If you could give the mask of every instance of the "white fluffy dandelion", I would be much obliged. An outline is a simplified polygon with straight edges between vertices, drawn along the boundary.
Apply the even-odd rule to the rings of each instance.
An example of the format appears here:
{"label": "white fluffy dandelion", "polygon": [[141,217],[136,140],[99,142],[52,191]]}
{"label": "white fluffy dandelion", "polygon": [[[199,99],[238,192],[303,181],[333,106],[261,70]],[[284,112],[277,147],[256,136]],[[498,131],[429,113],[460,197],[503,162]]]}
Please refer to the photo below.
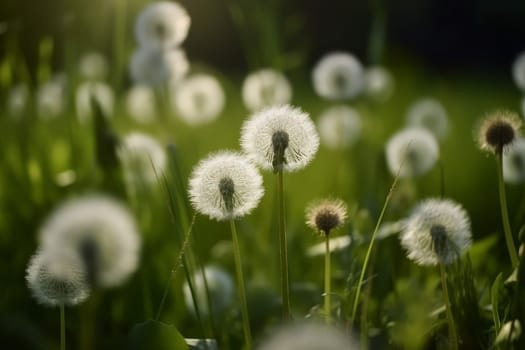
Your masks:
{"label": "white fluffy dandelion", "polygon": [[126,183],[132,186],[139,184],[152,184],[157,182],[157,177],[161,175],[164,171],[167,163],[167,157],[163,147],[152,137],[142,133],[135,132],[127,135],[124,139],[118,150],[118,155],[123,165]]}
{"label": "white fluffy dandelion", "polygon": [[506,150],[503,154],[502,158],[503,172],[503,177],[505,182],[512,183],[520,183],[525,181],[525,139],[522,137],[518,137]]}
{"label": "white fluffy dandelion", "polygon": [[356,110],[347,106],[342,105],[329,108],[322,113],[318,121],[318,125],[321,143],[331,149],[345,149],[356,143],[361,134],[362,128],[361,116]]}
{"label": "white fluffy dandelion", "polygon": [[241,146],[244,152],[262,168],[266,170],[282,170],[290,172],[304,168],[313,158],[318,150],[319,138],[314,124],[308,114],[297,108],[287,105],[266,108],[254,114],[243,123],[241,134]]}
{"label": "white fluffy dandelion", "polygon": [[18,120],[22,119],[24,114],[28,111],[28,107],[30,99],[30,91],[28,85],[24,83],[18,83],[10,89],[9,93],[7,97],[7,110],[9,114],[14,120]]}
{"label": "white fluffy dandelion", "polygon": [[513,65],[512,66],[512,73],[514,81],[518,88],[522,90],[522,92],[525,92],[525,51],[519,54],[514,61]]}
{"label": "white fluffy dandelion", "polygon": [[394,78],[390,71],[384,67],[380,66],[374,66],[366,69],[364,79],[364,92],[366,96],[376,101],[383,102],[388,100],[392,95],[394,90],[395,84]]}
{"label": "white fluffy dandelion", "polygon": [[52,119],[57,117],[62,114],[65,108],[65,81],[61,76],[57,75],[52,79],[39,86],[36,93],[36,103],[38,116],[42,119]]}
{"label": "white fluffy dandelion", "polygon": [[191,21],[190,17],[185,9],[180,4],[170,1],[158,1],[150,4],[139,14],[135,26],[135,32],[137,40],[142,47],[158,50],[162,50],[175,47],[181,44],[187,37]]}
{"label": "white fluffy dandelion", "polygon": [[[211,314],[217,316],[223,314],[229,309],[233,302],[234,298],[234,287],[232,278],[227,272],[220,268],[215,266],[206,266],[204,270],[207,286],[209,291],[211,304],[213,309]],[[199,311],[206,315],[210,315],[208,308],[206,288],[202,274],[202,271],[196,271],[193,277],[196,297],[196,301],[200,308]],[[184,301],[188,310],[195,315],[195,310],[192,295],[188,284],[185,282],[183,286]]]}
{"label": "white fluffy dandelion", "polygon": [[447,112],[443,105],[437,100],[433,98],[423,98],[413,103],[409,108],[406,114],[406,121],[408,126],[417,127],[421,127],[426,129],[433,133],[436,138],[440,140],[444,139],[447,135],[449,130],[449,120]]}
{"label": "white fluffy dandelion", "polygon": [[252,111],[256,111],[269,106],[286,104],[290,102],[292,97],[292,89],[290,83],[284,74],[278,71],[271,69],[262,69],[249,74],[243,82],[242,91],[242,95],[245,106]]}
{"label": "white fluffy dandelion", "polygon": [[195,74],[182,81],[175,89],[172,98],[172,104],[182,119],[190,126],[197,126],[209,123],[217,119],[224,107],[225,103],[225,94],[220,83],[215,77],[205,74]]}
{"label": "white fluffy dandelion", "polygon": [[138,123],[143,124],[147,124],[153,122],[156,116],[156,105],[155,94],[152,88],[146,85],[135,85],[129,89],[126,96],[126,109],[129,116]]}
{"label": "white fluffy dandelion", "polygon": [[45,222],[41,229],[40,236],[43,249],[48,250],[61,249],[81,256],[86,267],[89,281],[96,286],[111,287],[122,284],[136,269],[139,261],[140,239],[135,220],[127,208],[112,198],[100,195],[89,195],[65,202],[52,212]]}
{"label": "white fluffy dandelion", "polygon": [[359,349],[357,342],[340,329],[328,325],[309,322],[288,324],[273,332],[265,339],[261,343],[257,350],[317,350],[321,349],[326,350],[355,350]]}
{"label": "white fluffy dandelion", "polygon": [[97,81],[103,80],[107,77],[109,69],[107,61],[105,57],[101,53],[97,52],[89,52],[84,55],[80,60],[78,69],[81,77],[86,80]]}
{"label": "white fluffy dandelion", "polygon": [[251,212],[258,204],[263,195],[262,178],[256,167],[244,156],[238,153],[223,151],[211,155],[200,162],[194,169],[190,177],[189,186],[189,194],[192,205],[199,212],[219,221],[232,219],[243,216]]}
{"label": "white fluffy dandelion", "polygon": [[362,90],[364,86],[364,71],[362,65],[358,59],[351,54],[343,52],[335,52],[326,55],[317,63],[313,70],[312,76],[314,89],[319,96],[331,100],[336,100],[349,99],[357,96]]}
{"label": "white fluffy dandelion", "polygon": [[135,83],[148,85],[156,87],[164,85],[175,84],[185,77],[189,70],[189,63],[184,51],[180,49],[173,49],[162,51],[143,48],[138,48],[134,53],[131,59],[130,68],[131,77]]}
{"label": "white fluffy dandelion", "polygon": [[94,111],[93,102],[96,102],[101,109],[105,117],[110,118],[113,116],[114,104],[114,96],[113,89],[108,84],[101,82],[85,82],[78,86],[76,93],[76,100],[75,98],[77,117],[80,122],[85,122],[92,119]]}
{"label": "white fluffy dandelion", "polygon": [[40,303],[49,306],[53,306],[66,305],[71,306],[79,304],[86,300],[90,293],[85,266],[79,255],[75,252],[56,247],[55,249],[40,250],[33,256],[28,264],[26,278],[28,286],[36,300]]}
{"label": "white fluffy dandelion", "polygon": [[433,168],[439,157],[439,146],[433,134],[425,129],[419,128],[407,128],[393,135],[388,141],[386,145],[386,155],[387,165],[392,175],[397,175],[399,171],[399,178],[408,178],[423,175]]}
{"label": "white fluffy dandelion", "polygon": [[408,258],[420,265],[436,265],[440,262],[444,264],[450,264],[460,257],[463,252],[470,247],[472,241],[470,220],[467,213],[460,204],[448,199],[427,199],[416,206],[406,221],[400,236],[402,246],[405,248],[408,254]]}

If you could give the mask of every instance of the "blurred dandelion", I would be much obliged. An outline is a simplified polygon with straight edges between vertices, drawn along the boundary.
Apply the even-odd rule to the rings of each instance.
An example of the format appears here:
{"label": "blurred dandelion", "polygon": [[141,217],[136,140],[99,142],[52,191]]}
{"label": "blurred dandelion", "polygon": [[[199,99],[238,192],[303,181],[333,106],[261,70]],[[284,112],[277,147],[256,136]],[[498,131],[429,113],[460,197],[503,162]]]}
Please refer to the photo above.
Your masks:
{"label": "blurred dandelion", "polygon": [[525,92],[525,51],[519,54],[515,59],[512,66],[512,73],[514,81],[517,87],[523,92]]}
{"label": "blurred dandelion", "polygon": [[470,222],[468,215],[461,205],[449,199],[427,199],[416,206],[406,221],[400,236],[402,246],[405,248],[408,254],[408,258],[420,265],[436,265],[441,263],[448,265],[452,263],[461,256],[462,253],[470,247],[472,242]]}
{"label": "blurred dandelion", "polygon": [[136,38],[140,46],[155,50],[161,50],[170,49],[179,46],[187,37],[191,21],[190,17],[185,9],[179,3],[170,1],[156,1],[145,7],[138,17],[135,24],[135,30]]}
{"label": "blurred dandelion", "polygon": [[443,140],[448,135],[449,127],[449,122],[447,112],[441,102],[433,98],[423,98],[413,103],[409,108],[406,114],[406,121],[408,126],[413,127],[419,127],[424,128],[433,133],[438,140]]}
{"label": "blurred dandelion", "polygon": [[513,342],[520,338],[522,333],[522,329],[520,321],[517,319],[510,321],[506,322],[501,328],[495,340],[495,346],[499,345],[508,344]]}
{"label": "blurred dandelion", "polygon": [[380,66],[373,66],[366,69],[364,75],[364,92],[367,97],[375,101],[384,102],[388,100],[392,95],[394,91],[395,86],[395,82],[394,78],[392,74],[387,68]]}
{"label": "blurred dandelion", "polygon": [[52,119],[57,117],[62,114],[65,108],[65,98],[66,88],[64,79],[61,75],[57,75],[52,79],[40,85],[36,92],[36,101],[38,116],[42,119]]}
{"label": "blurred dandelion", "polygon": [[114,94],[112,89],[108,84],[101,82],[85,82],[78,86],[76,94],[76,111],[79,122],[83,123],[93,118],[93,99],[99,105],[104,115],[111,118],[113,116],[114,104]]}
{"label": "blurred dandelion", "polygon": [[343,52],[334,52],[328,54],[321,58],[314,68],[312,74],[313,84],[315,92],[321,97],[330,100],[343,100],[355,97],[362,92],[365,84],[364,71],[362,65],[358,59],[351,54]]}
{"label": "blurred dandelion", "polygon": [[131,59],[130,66],[131,77],[135,83],[149,85],[155,87],[169,86],[178,83],[185,77],[189,70],[189,63],[187,59],[186,54],[182,49],[172,49],[161,51],[139,48],[134,53]]}
{"label": "blurred dandelion", "polygon": [[11,88],[8,94],[6,103],[7,111],[12,118],[17,121],[22,119],[25,113],[29,110],[28,106],[30,102],[31,97],[29,88],[27,84],[23,83],[18,83]]}
{"label": "blurred dandelion", "polygon": [[176,110],[185,123],[191,126],[197,126],[209,123],[217,119],[224,107],[225,103],[225,95],[222,87],[218,80],[213,76],[205,74],[195,74],[185,79],[176,87],[172,96],[172,105]]}
{"label": "blurred dandelion", "polygon": [[525,181],[525,139],[522,137],[518,137],[508,148],[506,152],[503,155],[502,163],[503,167],[503,175],[505,182],[510,183],[520,183]]}
{"label": "blurred dandelion", "polygon": [[361,135],[362,127],[361,117],[356,110],[347,106],[341,105],[331,107],[324,111],[318,119],[318,125],[321,143],[331,149],[345,149],[353,145]]}
{"label": "blurred dandelion", "polygon": [[78,69],[81,77],[86,80],[93,81],[101,81],[106,79],[108,75],[109,69],[107,61],[105,57],[101,53],[97,52],[90,52],[82,56],[80,60]]}
{"label": "blurred dandelion", "polygon": [[136,122],[142,124],[147,124],[153,122],[156,116],[156,103],[154,91],[148,85],[133,85],[128,91],[126,95],[126,101],[125,99],[127,114]]}
{"label": "blurred dandelion", "polygon": [[252,111],[256,111],[269,106],[280,105],[290,103],[292,96],[292,89],[290,83],[283,73],[269,68],[256,71],[248,75],[244,81],[242,87],[242,95],[245,106]]}
{"label": "blurred dandelion", "polygon": [[103,287],[114,287],[123,283],[136,269],[139,261],[140,239],[135,220],[129,211],[120,203],[109,197],[101,195],[87,195],[64,202],[50,214],[41,228],[40,235],[43,249],[50,250],[59,248],[72,254],[79,254],[85,264],[88,282],[93,285]]}
{"label": "blurred dandelion", "polygon": [[118,150],[118,156],[122,163],[124,170],[124,177],[127,184],[133,187],[142,184],[155,184],[157,181],[157,174],[163,174],[167,163],[167,157],[163,147],[152,137],[142,133],[134,132],[127,135],[124,139]]}
{"label": "blurred dandelion", "polygon": [[423,175],[433,168],[439,157],[439,146],[433,134],[425,129],[419,128],[409,128],[398,132],[389,139],[386,145],[386,155],[388,168],[393,175],[399,174],[399,178],[408,178]]}

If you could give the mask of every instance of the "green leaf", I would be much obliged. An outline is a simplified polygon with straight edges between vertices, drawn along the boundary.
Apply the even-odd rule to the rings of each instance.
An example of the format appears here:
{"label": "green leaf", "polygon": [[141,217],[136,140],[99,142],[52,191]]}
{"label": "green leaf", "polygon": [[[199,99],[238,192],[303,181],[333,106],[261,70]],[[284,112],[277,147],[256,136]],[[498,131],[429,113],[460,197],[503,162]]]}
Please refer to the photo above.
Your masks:
{"label": "green leaf", "polygon": [[496,332],[499,332],[501,325],[501,321],[499,315],[499,293],[503,285],[503,276],[501,272],[496,278],[491,288],[491,294],[492,312],[494,324]]}
{"label": "green leaf", "polygon": [[184,338],[174,326],[152,320],[136,325],[131,331],[128,337],[129,349],[136,350],[144,350],[148,349],[163,350],[187,350],[189,349]]}

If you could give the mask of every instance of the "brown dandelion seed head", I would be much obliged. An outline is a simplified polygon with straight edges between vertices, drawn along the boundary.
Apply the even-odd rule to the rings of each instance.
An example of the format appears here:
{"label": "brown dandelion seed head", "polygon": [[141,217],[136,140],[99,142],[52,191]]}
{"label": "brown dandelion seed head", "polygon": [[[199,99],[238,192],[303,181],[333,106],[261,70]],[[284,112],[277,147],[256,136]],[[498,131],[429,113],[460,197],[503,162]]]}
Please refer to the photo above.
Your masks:
{"label": "brown dandelion seed head", "polygon": [[483,121],[479,130],[479,138],[480,148],[482,149],[498,155],[502,154],[504,150],[514,142],[520,133],[519,131],[522,125],[520,118],[513,112],[500,111],[493,113]]}
{"label": "brown dandelion seed head", "polygon": [[306,222],[308,226],[325,236],[329,235],[331,231],[343,225],[347,216],[347,208],[345,203],[339,199],[327,199],[315,202],[309,205],[306,211]]}

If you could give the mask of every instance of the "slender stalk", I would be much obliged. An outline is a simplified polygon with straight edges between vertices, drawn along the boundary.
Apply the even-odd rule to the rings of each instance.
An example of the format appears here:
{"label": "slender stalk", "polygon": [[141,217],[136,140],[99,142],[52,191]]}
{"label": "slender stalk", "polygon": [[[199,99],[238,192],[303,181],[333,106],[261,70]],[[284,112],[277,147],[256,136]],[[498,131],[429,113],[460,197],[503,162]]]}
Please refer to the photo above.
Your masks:
{"label": "slender stalk", "polygon": [[280,252],[281,274],[282,301],[283,303],[283,319],[286,320],[290,319],[290,301],[288,268],[287,245],[285,222],[284,186],[283,171],[279,169],[277,176],[277,197],[279,208],[279,212],[278,216],[279,226]]}
{"label": "slender stalk", "polygon": [[440,263],[440,270],[441,280],[443,292],[443,296],[446,308],[446,313],[449,329],[449,348],[453,350],[458,350],[458,338],[456,330],[453,316],[449,297],[448,288],[446,277],[446,273],[445,268],[443,263]]}
{"label": "slender stalk", "polygon": [[504,185],[502,169],[502,156],[501,152],[496,155],[497,162],[498,180],[498,186],[500,203],[501,213],[506,243],[513,268],[518,265],[519,261],[512,234],[508,215],[508,211],[506,199],[505,185]]}
{"label": "slender stalk", "polygon": [[65,330],[65,308],[63,303],[61,303],[59,307],[60,309],[60,348],[61,350],[65,350],[66,349]]}
{"label": "slender stalk", "polygon": [[245,338],[246,345],[246,349],[252,349],[252,341],[249,320],[245,289],[244,279],[242,271],[242,265],[240,252],[240,248],[235,222],[232,218],[230,224],[231,229],[233,246],[235,263],[236,274],[238,287],[238,291],[241,303],[241,310],[243,322],[243,327]]}
{"label": "slender stalk", "polygon": [[330,322],[330,318],[331,302],[330,298],[331,290],[331,267],[330,244],[330,240],[328,234],[325,237],[325,267],[324,284],[325,290],[324,301],[325,321],[328,325]]}

